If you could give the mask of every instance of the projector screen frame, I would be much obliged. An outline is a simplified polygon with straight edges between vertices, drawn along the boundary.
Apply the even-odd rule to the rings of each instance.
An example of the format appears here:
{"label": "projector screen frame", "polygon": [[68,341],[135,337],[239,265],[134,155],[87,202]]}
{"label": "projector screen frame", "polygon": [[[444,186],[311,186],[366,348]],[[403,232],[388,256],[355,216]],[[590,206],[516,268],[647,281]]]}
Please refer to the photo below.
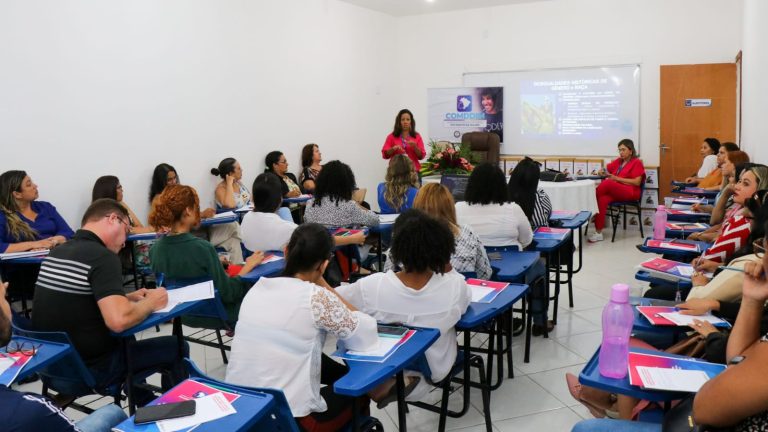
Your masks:
{"label": "projector screen frame", "polygon": [[[491,74],[514,74],[559,71],[580,70],[607,68],[637,68],[637,110],[635,127],[636,131],[635,144],[639,155],[642,151],[642,110],[643,106],[642,97],[642,62],[623,62],[615,64],[604,64],[592,65],[540,67],[519,69],[501,70],[467,71],[462,73],[462,85],[466,87],[500,86],[505,88],[505,98],[509,100],[507,105],[511,106],[512,93],[507,90],[508,86],[502,83],[485,83],[479,82],[467,83],[467,77]],[[549,157],[556,156],[582,158],[594,157],[598,158],[615,157],[617,153],[581,153],[573,152],[569,153],[557,152],[553,153],[543,152],[536,156]],[[502,143],[501,156],[521,156],[525,154],[505,151],[506,143]],[[505,122],[505,128],[508,132],[505,138],[512,139],[512,125]]]}

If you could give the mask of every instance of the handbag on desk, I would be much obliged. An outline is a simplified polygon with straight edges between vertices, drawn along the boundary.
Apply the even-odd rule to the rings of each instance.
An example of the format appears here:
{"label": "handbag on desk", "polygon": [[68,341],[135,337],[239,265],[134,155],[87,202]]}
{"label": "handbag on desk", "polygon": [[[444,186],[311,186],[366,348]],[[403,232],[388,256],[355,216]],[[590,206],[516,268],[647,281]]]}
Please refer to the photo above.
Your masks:
{"label": "handbag on desk", "polygon": [[567,180],[567,175],[559,171],[551,169],[547,169],[540,173],[540,180],[542,181],[559,182],[563,182]]}

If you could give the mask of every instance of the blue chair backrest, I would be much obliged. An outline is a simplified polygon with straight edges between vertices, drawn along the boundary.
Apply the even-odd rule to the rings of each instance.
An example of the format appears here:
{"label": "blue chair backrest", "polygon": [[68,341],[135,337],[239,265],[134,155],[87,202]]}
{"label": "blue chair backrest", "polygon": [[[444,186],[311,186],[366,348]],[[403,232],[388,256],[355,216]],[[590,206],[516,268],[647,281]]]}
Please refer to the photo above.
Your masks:
{"label": "blue chair backrest", "polygon": [[[43,368],[38,372],[52,389],[62,393],[78,397],[96,392],[94,377],[88,369],[77,351],[73,349],[70,353],[61,359]],[[19,327],[15,321],[13,327],[13,333],[16,335],[38,340],[66,344],[74,347],[66,332],[46,332],[29,330]]]}
{"label": "blue chair backrest", "polygon": [[[214,299],[204,301],[199,307],[195,308],[194,312],[189,314],[185,314],[185,316],[193,316],[198,317],[220,319],[224,324],[228,324],[228,316],[221,300],[216,290],[216,295]],[[166,289],[171,290],[194,284],[211,280],[210,276],[202,276],[193,278],[172,278],[166,277],[165,282]]]}
{"label": "blue chair backrest", "polygon": [[[243,386],[235,385],[211,378],[205,375],[189,358],[184,359],[191,379],[193,377],[202,378],[212,382],[217,383],[226,388],[227,387],[246,392],[260,392],[269,394],[275,399],[277,411],[276,418],[267,417],[259,423],[257,430],[293,431],[298,432],[299,430],[292,414],[286,398],[283,392],[280,389],[247,387]],[[265,421],[269,424],[264,425]]]}
{"label": "blue chair backrest", "polygon": [[475,272],[458,272],[462,275],[467,279],[473,278],[477,278],[477,273]]}

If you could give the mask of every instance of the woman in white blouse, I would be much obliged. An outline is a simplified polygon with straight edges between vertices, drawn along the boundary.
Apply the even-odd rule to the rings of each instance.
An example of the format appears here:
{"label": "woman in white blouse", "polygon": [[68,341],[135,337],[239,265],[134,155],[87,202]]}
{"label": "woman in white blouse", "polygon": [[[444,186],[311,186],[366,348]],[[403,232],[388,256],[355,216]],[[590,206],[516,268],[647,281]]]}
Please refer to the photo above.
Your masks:
{"label": "woman in white blouse", "polygon": [[686,183],[697,183],[700,181],[718,167],[717,155],[720,147],[720,142],[715,138],[705,138],[700,147],[700,153],[703,158],[702,164],[695,176],[692,176],[685,179]]}
{"label": "woman in white blouse", "polygon": [[[450,258],[455,249],[454,235],[445,223],[429,216],[420,210],[412,209],[401,214],[395,222],[390,250],[393,260],[401,265],[403,270],[396,273],[390,270],[385,273],[377,273],[359,280],[352,284],[338,287],[335,291],[361,311],[371,315],[381,322],[390,323],[401,323],[411,326],[440,329],[440,338],[426,351],[425,356],[430,369],[432,382],[439,382],[447,376],[456,360],[457,350],[457,340],[454,326],[466,310],[471,300],[471,293],[462,276],[450,268]],[[407,399],[418,400],[424,397],[432,387],[416,373],[408,377],[408,387],[417,384]]]}
{"label": "woman in white blouse", "polygon": [[516,246],[522,250],[531,243],[533,236],[529,220],[519,205],[508,201],[507,194],[507,187],[504,174],[499,167],[485,162],[475,168],[469,178],[465,195],[465,201],[456,204],[456,210],[457,220],[460,225],[469,225],[485,246]]}
{"label": "woman in white blouse", "polygon": [[286,265],[283,277],[262,278],[252,287],[243,300],[226,375],[226,382],[247,386],[279,388],[284,392],[293,414],[302,428],[316,430],[332,430],[331,425],[351,417],[352,399],[333,393],[333,383],[346,373],[346,367],[334,361],[322,353],[325,337],[329,333],[343,341],[347,348],[363,351],[375,348],[378,342],[376,321],[371,317],[358,311],[338,296],[322,277],[333,246],[333,240],[325,228],[316,224],[300,225],[293,233],[285,252]]}

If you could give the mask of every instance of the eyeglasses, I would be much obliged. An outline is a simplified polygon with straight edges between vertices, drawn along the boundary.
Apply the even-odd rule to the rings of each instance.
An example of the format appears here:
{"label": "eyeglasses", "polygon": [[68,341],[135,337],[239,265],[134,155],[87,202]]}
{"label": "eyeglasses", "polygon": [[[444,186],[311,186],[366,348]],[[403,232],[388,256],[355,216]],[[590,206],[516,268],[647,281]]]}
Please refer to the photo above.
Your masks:
{"label": "eyeglasses", "polygon": [[752,243],[754,254],[755,254],[757,258],[763,258],[765,254],[766,250],[767,249],[763,246],[764,242],[764,238],[761,238],[756,240]]}
{"label": "eyeglasses", "polygon": [[34,356],[42,345],[40,344],[35,345],[32,342],[24,341],[20,343],[15,340],[11,340],[6,347],[6,352],[9,354],[20,353],[26,356]]}
{"label": "eyeglasses", "polygon": [[[131,229],[131,225],[129,220],[127,221],[124,220],[120,217],[115,214],[115,218],[118,220],[120,224],[124,224],[125,226],[125,230],[126,234],[129,234]],[[109,218],[113,215],[109,215],[105,217],[108,218]]]}

